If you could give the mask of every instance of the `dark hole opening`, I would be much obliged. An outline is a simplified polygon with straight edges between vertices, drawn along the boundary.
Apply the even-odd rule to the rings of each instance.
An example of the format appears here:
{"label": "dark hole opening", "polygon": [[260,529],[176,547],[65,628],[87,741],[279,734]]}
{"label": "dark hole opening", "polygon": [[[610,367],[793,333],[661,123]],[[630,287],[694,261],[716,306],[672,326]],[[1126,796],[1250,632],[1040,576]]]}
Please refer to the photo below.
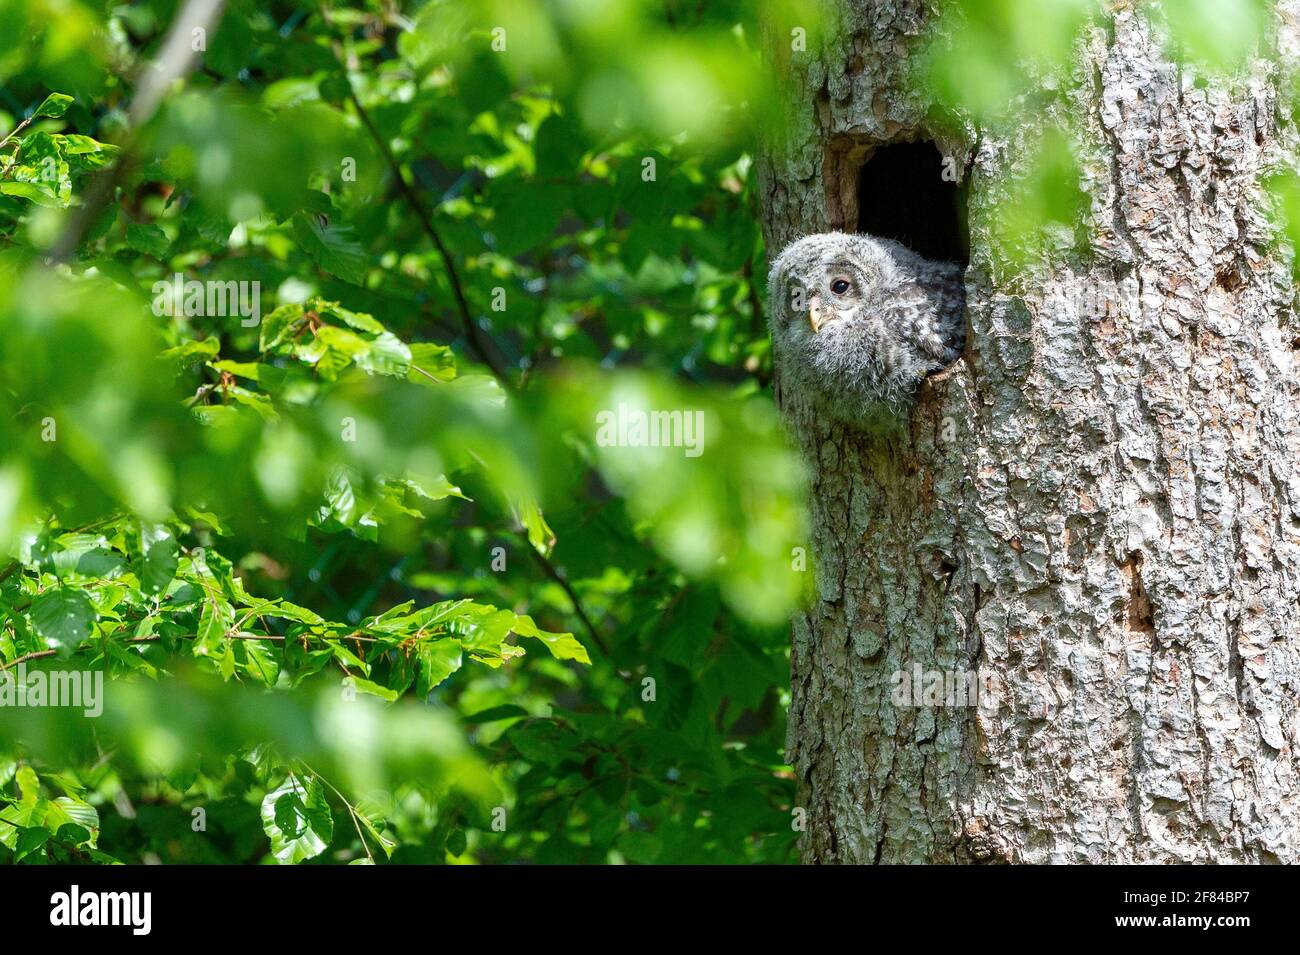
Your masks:
{"label": "dark hole opening", "polygon": [[[926,258],[953,261],[966,265],[969,261],[969,241],[966,218],[966,187],[953,180],[954,163],[946,163],[933,141],[885,145],[878,148],[859,173],[858,188],[859,208],[858,231],[878,237],[894,239]],[[949,171],[948,179],[944,177],[945,166]]]}

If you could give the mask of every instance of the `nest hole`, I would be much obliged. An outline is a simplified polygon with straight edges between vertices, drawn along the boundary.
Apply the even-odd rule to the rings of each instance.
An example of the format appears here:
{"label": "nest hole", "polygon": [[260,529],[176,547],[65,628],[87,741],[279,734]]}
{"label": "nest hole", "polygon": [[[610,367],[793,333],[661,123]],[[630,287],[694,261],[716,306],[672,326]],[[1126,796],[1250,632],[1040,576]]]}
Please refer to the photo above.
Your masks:
{"label": "nest hole", "polygon": [[884,145],[876,149],[858,173],[858,232],[895,240],[926,258],[959,262],[963,266],[969,264],[969,239],[966,214],[967,185],[959,180],[955,157],[945,157],[932,140]]}

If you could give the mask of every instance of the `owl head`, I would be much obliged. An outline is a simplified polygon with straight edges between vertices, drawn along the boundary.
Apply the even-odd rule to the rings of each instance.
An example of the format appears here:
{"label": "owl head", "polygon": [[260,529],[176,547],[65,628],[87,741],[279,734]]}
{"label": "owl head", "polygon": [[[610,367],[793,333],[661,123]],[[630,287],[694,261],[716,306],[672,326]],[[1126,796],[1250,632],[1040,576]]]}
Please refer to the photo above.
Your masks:
{"label": "owl head", "polygon": [[896,242],[863,235],[830,233],[806,236],[788,245],[774,261],[769,281],[770,329],[784,390],[794,390],[840,420],[862,421],[901,407],[926,375],[948,365],[959,356],[964,335],[964,297],[960,265],[924,259]]}

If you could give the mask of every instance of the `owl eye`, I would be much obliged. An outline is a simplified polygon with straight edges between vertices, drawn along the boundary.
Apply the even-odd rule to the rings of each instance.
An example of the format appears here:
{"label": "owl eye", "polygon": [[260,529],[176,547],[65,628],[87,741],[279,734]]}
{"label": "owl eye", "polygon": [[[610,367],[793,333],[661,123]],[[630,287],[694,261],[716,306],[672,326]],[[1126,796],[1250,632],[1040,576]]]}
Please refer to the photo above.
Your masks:
{"label": "owl eye", "polygon": [[833,281],[830,286],[831,291],[837,295],[842,295],[848,292],[851,287],[850,281],[841,278]]}

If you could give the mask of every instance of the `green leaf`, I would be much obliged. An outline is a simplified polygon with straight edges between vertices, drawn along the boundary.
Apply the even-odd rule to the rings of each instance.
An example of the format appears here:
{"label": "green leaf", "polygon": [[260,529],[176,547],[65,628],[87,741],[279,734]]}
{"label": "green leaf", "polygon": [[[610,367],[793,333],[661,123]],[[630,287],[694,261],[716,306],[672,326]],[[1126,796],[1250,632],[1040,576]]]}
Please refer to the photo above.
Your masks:
{"label": "green leaf", "polygon": [[396,841],[386,835],[382,829],[382,820],[372,819],[369,814],[356,809],[355,815],[367,832],[381,848],[386,857],[390,857],[397,845]]}
{"label": "green leaf", "polygon": [[324,490],[325,504],[318,510],[317,521],[325,526],[332,520],[344,526],[351,526],[355,519],[357,512],[355,493],[347,475],[342,470],[334,472]]}
{"label": "green leaf", "polygon": [[48,590],[34,599],[29,611],[33,626],[50,647],[57,650],[62,657],[70,656],[84,640],[90,636],[97,614],[89,599],[80,591],[64,587]]}
{"label": "green leaf", "polygon": [[25,195],[44,205],[65,206],[70,204],[72,195],[69,166],[58,143],[52,135],[38,130],[25,137],[20,144],[15,165],[7,170],[10,181],[0,185],[15,188],[0,190],[12,194],[20,185],[25,191],[34,186],[37,193]]}
{"label": "green leaf", "polygon": [[[71,580],[113,577],[123,569],[125,562],[121,556],[108,549],[106,539],[101,535],[77,533],[60,534],[47,548],[40,550],[39,558],[42,568],[51,570],[66,583]],[[33,559],[37,558],[38,546],[33,548]]]}
{"label": "green leaf", "polygon": [[34,113],[32,118],[44,117],[57,118],[63,116],[69,107],[74,101],[73,97],[66,94],[56,93],[50,93]]}
{"label": "green leaf", "polygon": [[405,479],[399,482],[390,482],[395,484],[399,484],[411,490],[421,497],[431,501],[441,500],[450,497],[455,497],[465,500],[471,500],[462,491],[460,487],[451,484],[445,475],[439,475],[436,479],[428,480]]}
{"label": "green leaf", "polygon": [[525,528],[531,545],[544,556],[549,556],[554,548],[556,537],[543,515],[537,501],[533,499],[520,499],[515,502],[514,507],[518,520]]}
{"label": "green leaf", "polygon": [[77,134],[60,134],[54,136],[55,141],[59,144],[64,155],[80,157],[78,161],[89,168],[99,168],[119,152],[118,146],[100,142],[88,136]]}
{"label": "green leaf", "polygon": [[40,787],[38,775],[31,766],[23,765],[16,771],[16,779],[22,805],[33,805],[39,797]]}
{"label": "green leaf", "polygon": [[51,199],[51,190],[29,181],[1,181],[0,186],[0,194],[9,195],[36,201]]}
{"label": "green leaf", "polygon": [[407,344],[411,355],[410,362],[409,380],[425,384],[435,384],[452,380],[456,377],[457,372],[453,350],[448,346],[435,343],[416,342]]}
{"label": "green leaf", "polygon": [[18,830],[16,844],[14,848],[14,862],[20,862],[43,847],[51,837],[50,831],[45,828],[34,827]]}
{"label": "green leaf", "polygon": [[388,702],[394,702],[400,694],[399,692],[358,676],[353,675],[346,678],[351,681],[356,689],[369,695],[375,696]]}
{"label": "green leaf", "polygon": [[323,326],[317,330],[314,337],[296,348],[296,354],[303,361],[316,366],[318,372],[328,380],[335,380],[343,370],[369,352],[371,344],[355,332],[334,326]]}
{"label": "green leaf", "polygon": [[269,641],[253,640],[239,640],[238,649],[245,656],[244,671],[265,685],[274,686],[278,678],[280,670],[279,655]]}
{"label": "green leaf", "polygon": [[165,529],[161,528],[142,533],[143,544],[146,549],[140,573],[141,592],[152,595],[161,593],[166,590],[175,576],[179,563],[179,549],[176,541]]}
{"label": "green leaf", "polygon": [[360,285],[364,283],[367,267],[367,257],[357,240],[354,230],[347,226],[324,225],[316,215],[300,212],[293,216],[293,232],[300,246],[321,269],[350,283]]}
{"label": "green leaf", "polygon": [[460,669],[463,663],[463,652],[460,642],[453,638],[441,638],[420,644],[416,651],[419,667],[419,678],[417,682],[417,693],[423,697],[440,684],[453,673]]}
{"label": "green leaf", "polygon": [[194,656],[208,656],[215,657],[221,655],[223,646],[234,623],[234,608],[222,598],[209,595],[203,604],[197,633],[192,650]]}
{"label": "green leaf", "polygon": [[44,815],[39,809],[44,803],[33,802],[29,804],[11,805],[0,811],[0,843],[12,850],[16,850],[22,832],[27,828],[39,826]]}
{"label": "green leaf", "polygon": [[591,661],[587,649],[570,633],[556,633],[544,631],[538,628],[530,616],[518,615],[512,628],[517,634],[542,640],[554,658],[564,660],[570,659],[589,665]]}
{"label": "green leaf", "polygon": [[526,718],[530,715],[527,710],[517,705],[511,704],[504,704],[475,712],[462,718],[462,722],[469,725],[474,725],[508,719]]}
{"label": "green leaf", "polygon": [[[46,810],[45,825],[61,839],[79,844],[94,844],[100,827],[100,819],[97,810],[86,802],[66,796],[61,796],[49,803]],[[70,836],[68,831],[74,827],[80,832]]]}
{"label": "green leaf", "polygon": [[189,339],[176,346],[165,349],[158,354],[161,359],[178,362],[182,367],[191,366],[205,361],[217,355],[220,349],[220,339],[214,336],[199,340]]}
{"label": "green leaf", "polygon": [[407,378],[410,372],[412,358],[410,349],[394,335],[386,331],[370,341],[368,349],[356,357],[356,365],[369,373],[402,378]]}
{"label": "green leaf", "polygon": [[158,259],[164,258],[171,243],[164,231],[156,225],[136,223],[131,223],[126,230],[126,242],[129,248]]}
{"label": "green leaf", "polygon": [[326,621],[319,615],[307,608],[302,607],[285,600],[280,600],[276,604],[261,611],[264,615],[293,620],[313,626],[325,625]]}
{"label": "green leaf", "polygon": [[330,315],[336,317],[352,328],[373,335],[383,335],[386,331],[385,327],[370,315],[352,311],[333,303],[326,308],[323,304],[321,309],[327,311]]}
{"label": "green leaf", "polygon": [[279,416],[271,400],[263,394],[238,386],[233,386],[225,390],[226,394],[237,403],[251,408],[266,422],[278,422]]}
{"label": "green leaf", "polygon": [[[452,621],[451,626],[452,631],[462,636],[462,646],[478,660],[493,666],[500,666],[510,653],[511,648],[503,647],[503,642],[510,632],[517,616],[512,611],[500,609],[485,605],[471,605],[467,613]],[[514,657],[523,652],[514,648]]]}
{"label": "green leaf", "polygon": [[279,864],[293,864],[318,856],[328,846],[333,836],[333,819],[322,785],[314,777],[308,780],[291,774],[281,786],[266,795],[261,804],[261,815],[263,830],[270,839],[272,853]]}
{"label": "green leaf", "polygon": [[289,339],[291,331],[304,318],[304,310],[301,304],[292,303],[278,306],[269,314],[263,317],[259,333],[259,349],[264,352],[269,351]]}
{"label": "green leaf", "polygon": [[583,151],[579,129],[568,117],[553,113],[540,126],[537,133],[535,147],[537,174],[543,177],[572,177],[578,173]]}
{"label": "green leaf", "polygon": [[242,362],[226,360],[209,363],[214,370],[226,372],[232,375],[245,378],[252,381],[258,381],[260,376],[260,370],[263,366],[255,362]]}

